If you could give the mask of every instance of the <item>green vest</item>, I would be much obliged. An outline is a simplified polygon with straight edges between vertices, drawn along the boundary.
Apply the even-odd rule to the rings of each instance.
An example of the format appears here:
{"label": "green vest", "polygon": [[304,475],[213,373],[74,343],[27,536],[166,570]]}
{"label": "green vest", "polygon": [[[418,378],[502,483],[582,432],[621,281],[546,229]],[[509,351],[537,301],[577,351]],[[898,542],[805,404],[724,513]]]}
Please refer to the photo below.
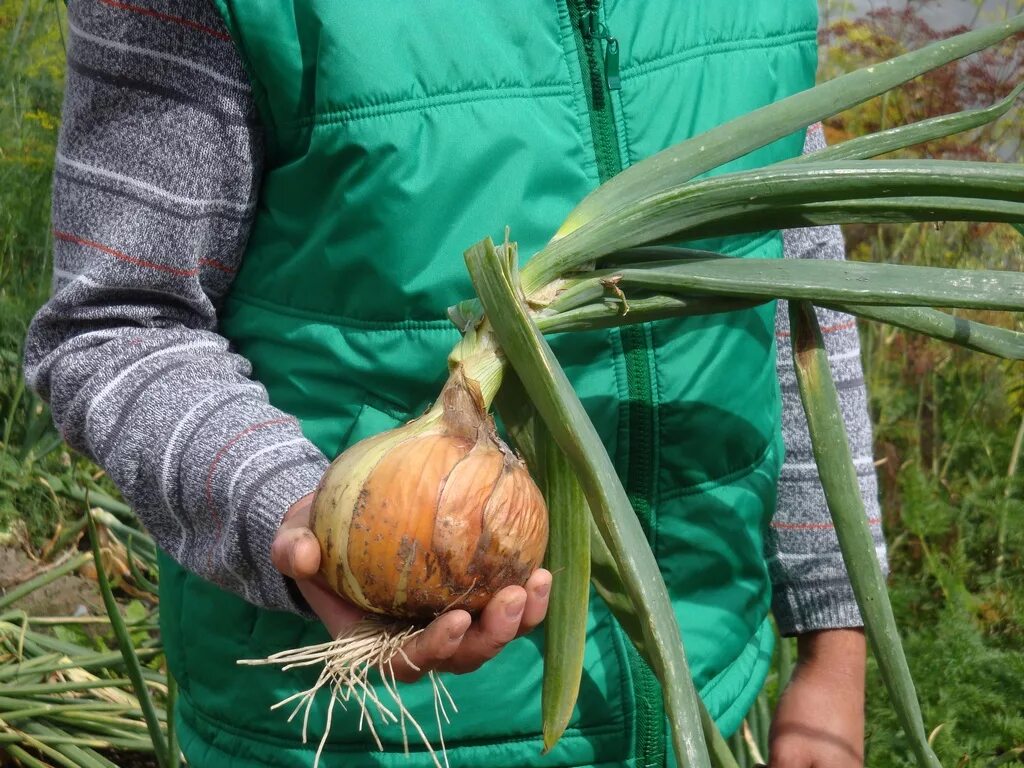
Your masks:
{"label": "green vest", "polygon": [[[501,3],[478,0],[303,0],[299,2],[217,0],[249,75],[265,134],[266,161],[257,214],[241,271],[221,314],[223,331],[250,361],[274,404],[299,418],[306,435],[331,458],[358,440],[419,415],[439,390],[456,333],[444,315],[448,306],[472,295],[461,253],[486,234],[499,241],[507,224],[524,257],[540,249],[578,200],[621,167],[724,121],[812,85],[815,71],[817,10],[815,0],[680,1],[519,0]],[[696,684],[723,731],[735,730],[762,685],[772,648],[769,581],[761,548],[773,507],[781,455],[772,305],[755,310],[556,337],[553,344],[616,464],[655,552],[675,604]],[[326,717],[326,697],[311,713],[311,746],[301,745],[301,721],[268,707],[309,685],[314,671],[237,667],[235,662],[326,640],[322,626],[287,614],[258,609],[162,559],[161,614],[169,665],[180,684],[179,729],[189,764],[201,768],[309,766]],[[657,684],[595,596],[579,702],[567,732],[549,755],[541,756],[540,707],[543,631],[518,639],[477,673],[445,678],[460,711],[444,731],[452,767],[651,766],[670,764]],[[322,766],[420,768],[433,764],[414,737],[406,758],[397,726],[381,729],[386,751],[380,754],[353,708],[336,708]],[[702,244],[740,256],[778,258],[782,249],[777,232]],[[796,134],[728,165],[729,171],[764,165],[799,154],[803,134]],[[429,685],[405,685],[402,699],[437,744]]]}

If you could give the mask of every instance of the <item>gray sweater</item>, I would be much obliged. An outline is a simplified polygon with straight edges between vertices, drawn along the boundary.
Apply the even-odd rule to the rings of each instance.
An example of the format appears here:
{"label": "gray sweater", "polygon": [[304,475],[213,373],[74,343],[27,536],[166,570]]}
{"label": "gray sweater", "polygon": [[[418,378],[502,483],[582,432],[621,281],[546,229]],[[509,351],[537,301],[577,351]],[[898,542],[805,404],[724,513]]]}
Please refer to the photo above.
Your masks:
{"label": "gray sweater", "polygon": [[[271,540],[288,505],[314,489],[329,460],[304,438],[296,419],[270,405],[264,388],[250,377],[250,366],[218,332],[218,309],[242,261],[258,195],[263,159],[262,131],[238,55],[210,0],[163,0],[146,4],[98,0],[73,0],[69,4],[68,70],[53,192],[54,273],[52,298],[35,317],[27,338],[25,367],[28,383],[51,404],[56,423],[67,441],[101,464],[162,547],[187,568],[258,605],[273,609],[305,612],[269,559]],[[795,384],[784,305],[778,313],[779,361],[787,457],[780,480],[778,509],[771,526],[766,554],[774,585],[774,612],[784,634],[861,624],[822,493]],[[856,328],[851,318],[823,310],[820,315],[879,557],[884,561],[868,415]],[[785,232],[786,257],[843,259],[843,241],[836,227]],[[807,150],[824,145],[820,126],[808,131]]]}

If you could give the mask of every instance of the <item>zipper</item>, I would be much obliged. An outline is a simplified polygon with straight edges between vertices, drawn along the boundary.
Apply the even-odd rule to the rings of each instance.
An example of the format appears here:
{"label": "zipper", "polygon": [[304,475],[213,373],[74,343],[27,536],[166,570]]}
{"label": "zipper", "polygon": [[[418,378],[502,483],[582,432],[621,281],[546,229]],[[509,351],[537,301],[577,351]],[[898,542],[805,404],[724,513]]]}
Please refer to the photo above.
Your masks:
{"label": "zipper", "polygon": [[622,166],[609,91],[621,88],[619,70],[619,44],[600,20],[599,7],[600,0],[567,0],[570,21],[573,28],[588,106],[592,134],[600,182],[604,182],[622,170]]}
{"label": "zipper", "polygon": [[[619,43],[600,18],[600,0],[567,0],[567,8],[574,35],[587,101],[599,180],[603,183],[623,169],[611,100],[611,91],[620,89]],[[653,545],[654,517],[652,504],[653,476],[654,403],[651,376],[652,351],[645,325],[631,325],[620,330],[627,375],[629,445],[627,459],[626,492],[649,540]],[[665,718],[660,687],[653,673],[627,640],[629,665],[634,683],[634,699],[637,716],[635,753],[638,767],[656,768],[665,764]]]}
{"label": "zipper", "polygon": [[597,7],[599,0],[595,0],[593,7],[583,11],[581,21],[581,31],[586,39],[605,42],[604,59],[604,67],[605,85],[608,90],[619,90],[621,86],[621,80],[619,70],[619,45],[617,39],[610,35],[606,26],[601,22]]}

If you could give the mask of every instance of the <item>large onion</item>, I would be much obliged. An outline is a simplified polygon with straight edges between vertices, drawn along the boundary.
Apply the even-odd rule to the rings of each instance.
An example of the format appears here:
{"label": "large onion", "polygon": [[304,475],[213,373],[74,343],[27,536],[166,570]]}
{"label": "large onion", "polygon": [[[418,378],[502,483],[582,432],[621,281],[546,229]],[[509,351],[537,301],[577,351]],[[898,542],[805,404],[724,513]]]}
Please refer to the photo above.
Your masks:
{"label": "large onion", "polygon": [[457,366],[434,408],[418,420],[357,443],[338,457],[324,476],[314,500],[311,525],[322,547],[321,570],[330,587],[367,611],[405,619],[428,619],[454,606],[476,612],[500,589],[511,584],[523,585],[542,560],[548,537],[547,511],[542,494],[519,459],[499,438],[476,384]]}

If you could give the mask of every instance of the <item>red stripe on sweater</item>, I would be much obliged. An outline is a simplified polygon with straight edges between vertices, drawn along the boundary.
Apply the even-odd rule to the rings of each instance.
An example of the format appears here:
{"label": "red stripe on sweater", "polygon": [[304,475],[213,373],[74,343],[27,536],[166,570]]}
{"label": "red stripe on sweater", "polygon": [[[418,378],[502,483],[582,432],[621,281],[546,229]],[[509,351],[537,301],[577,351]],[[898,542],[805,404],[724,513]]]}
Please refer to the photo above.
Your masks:
{"label": "red stripe on sweater", "polygon": [[199,264],[203,266],[208,266],[226,273],[231,274],[235,273],[235,269],[223,263],[213,259],[205,258],[199,259]]}
{"label": "red stripe on sweater", "polygon": [[[793,523],[771,522],[773,528],[784,530],[827,530],[835,528],[832,523]],[[869,525],[877,525],[881,523],[880,518],[871,518],[867,520]]]}
{"label": "red stripe on sweater", "polygon": [[225,41],[230,41],[230,36],[216,29],[212,28],[190,19],[160,12],[144,7],[115,0],[99,0],[104,4],[113,8],[132,12],[191,28]]}
{"label": "red stripe on sweater", "polygon": [[[826,326],[821,328],[821,333],[831,333],[856,328],[857,323],[856,319],[832,326]],[[776,333],[776,338],[787,338],[792,334],[788,331],[781,331]]]}
{"label": "red stripe on sweater", "polygon": [[213,551],[220,540],[221,534],[221,520],[213,504],[212,491],[213,478],[218,464],[230,449],[244,437],[258,430],[271,426],[296,421],[291,417],[282,417],[251,425],[233,436],[217,453],[209,466],[205,486],[205,492],[207,507],[214,520],[215,526],[215,544],[208,554],[207,563],[208,569],[212,564]]}
{"label": "red stripe on sweater", "polygon": [[[184,269],[160,264],[137,258],[97,242],[76,236],[72,234],[54,229],[54,236],[58,239],[84,246],[94,248],[115,258],[135,265],[152,269],[183,277],[192,277],[198,274],[199,269]],[[231,267],[213,259],[204,258],[199,261],[200,265],[214,268],[232,275],[236,271]]]}
{"label": "red stripe on sweater", "polygon": [[183,277],[191,277],[198,274],[198,269],[184,269],[156,263],[131,256],[106,245],[65,232],[54,229],[53,234],[58,239],[84,246],[93,248],[113,257],[131,264]]}

